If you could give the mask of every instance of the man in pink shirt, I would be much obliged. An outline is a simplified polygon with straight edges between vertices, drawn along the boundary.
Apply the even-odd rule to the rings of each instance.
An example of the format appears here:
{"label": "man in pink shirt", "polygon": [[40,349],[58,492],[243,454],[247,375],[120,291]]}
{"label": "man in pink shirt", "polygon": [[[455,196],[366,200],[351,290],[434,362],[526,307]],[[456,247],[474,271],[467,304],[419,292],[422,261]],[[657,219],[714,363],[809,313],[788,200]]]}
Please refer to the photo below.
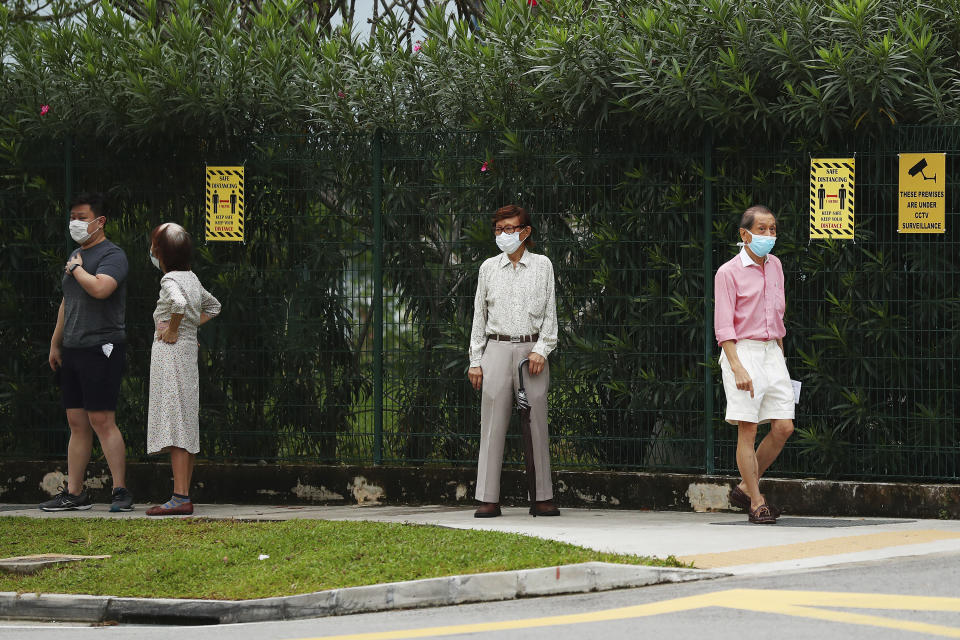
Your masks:
{"label": "man in pink shirt", "polygon": [[[730,502],[748,511],[750,523],[774,524],[781,511],[768,503],[759,490],[759,479],[780,453],[793,431],[794,395],[783,352],[785,298],[783,270],[779,259],[769,253],[776,241],[776,218],[768,208],[756,204],[743,213],[739,231],[743,247],[740,253],[719,268],[715,278],[715,334],[722,351],[720,361],[727,404],[725,420],[738,426],[737,463],[742,480],[730,493]],[[758,424],[770,423],[770,431],[755,450]]]}

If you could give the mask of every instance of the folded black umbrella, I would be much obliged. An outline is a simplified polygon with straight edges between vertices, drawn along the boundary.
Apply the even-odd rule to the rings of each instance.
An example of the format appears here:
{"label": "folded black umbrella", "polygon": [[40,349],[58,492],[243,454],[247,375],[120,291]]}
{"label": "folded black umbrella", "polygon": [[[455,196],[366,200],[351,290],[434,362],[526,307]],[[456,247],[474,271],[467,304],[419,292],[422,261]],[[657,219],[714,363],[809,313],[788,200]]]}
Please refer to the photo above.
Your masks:
{"label": "folded black umbrella", "polygon": [[518,366],[518,375],[519,381],[517,395],[517,408],[519,412],[521,429],[529,496],[532,505],[536,500],[536,479],[530,417],[531,407],[526,395],[523,378],[523,369],[526,364],[529,373],[529,359],[524,358]]}

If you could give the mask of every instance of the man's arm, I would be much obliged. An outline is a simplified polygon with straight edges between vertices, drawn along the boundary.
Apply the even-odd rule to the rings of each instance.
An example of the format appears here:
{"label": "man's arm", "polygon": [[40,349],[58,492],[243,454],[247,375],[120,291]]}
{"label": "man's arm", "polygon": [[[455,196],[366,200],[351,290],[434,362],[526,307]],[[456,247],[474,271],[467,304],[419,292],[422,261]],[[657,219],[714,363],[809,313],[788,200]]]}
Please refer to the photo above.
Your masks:
{"label": "man's arm", "polygon": [[[736,284],[731,274],[725,270],[721,269],[715,274],[714,291],[714,329],[717,342],[722,346],[726,341],[731,341],[735,344],[739,337],[734,325],[736,302]],[[731,364],[740,360],[731,359],[727,354]]]}
{"label": "man's arm", "polygon": [[731,274],[721,269],[715,276],[714,296],[715,300],[714,323],[715,335],[725,355],[734,375],[736,385],[739,390],[749,391],[752,398],[754,393],[752,380],[739,358],[736,347],[738,337],[734,325],[734,313],[736,302],[736,285]]}
{"label": "man's arm", "polygon": [[545,367],[546,359],[555,348],[558,340],[558,324],[556,308],[555,287],[555,276],[551,262],[549,264],[547,299],[544,317],[539,332],[539,338],[528,357],[530,361],[528,367],[531,375],[537,375],[543,371]]}
{"label": "man's arm", "polygon": [[116,291],[118,284],[117,280],[113,277],[103,273],[95,274],[91,274],[84,270],[82,254],[78,252],[67,261],[65,268],[65,272],[73,277],[86,293],[97,299],[106,299]]}
{"label": "man's arm", "polygon": [[739,390],[749,391],[752,399],[754,396],[754,390],[751,377],[739,359],[735,340],[726,340],[720,344],[727,359],[735,378],[736,385]]}
{"label": "man's arm", "polygon": [[116,291],[118,284],[114,278],[105,274],[92,275],[83,270],[83,266],[78,266],[72,273],[75,279],[88,294],[97,299],[105,299],[109,297]]}
{"label": "man's arm", "polygon": [[484,279],[485,275],[481,266],[478,280],[478,284],[475,296],[474,313],[471,331],[471,341],[468,349],[470,362],[468,370],[468,377],[473,387],[477,390],[481,390],[483,375],[480,363],[486,344],[487,337],[485,333],[487,316],[486,309],[486,284]]}
{"label": "man's arm", "polygon": [[128,274],[129,266],[126,256],[123,251],[118,248],[112,248],[102,257],[95,273],[91,274],[83,268],[82,252],[78,251],[67,263],[67,270],[71,269],[73,264],[81,265],[73,270],[72,274],[80,286],[92,297],[99,299],[105,299],[109,297],[117,290],[119,283],[124,281]]}
{"label": "man's arm", "polygon": [[51,344],[48,359],[50,367],[54,371],[62,365],[62,345],[64,326],[64,302],[62,298],[59,308],[56,325],[51,340]]}

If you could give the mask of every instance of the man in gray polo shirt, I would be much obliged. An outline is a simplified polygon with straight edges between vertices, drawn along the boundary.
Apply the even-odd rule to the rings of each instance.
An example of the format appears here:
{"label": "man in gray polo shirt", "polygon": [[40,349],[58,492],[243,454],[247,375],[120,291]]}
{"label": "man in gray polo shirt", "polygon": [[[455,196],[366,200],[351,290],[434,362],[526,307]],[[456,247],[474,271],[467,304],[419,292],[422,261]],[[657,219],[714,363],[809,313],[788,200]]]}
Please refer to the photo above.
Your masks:
{"label": "man in gray polo shirt", "polygon": [[93,506],[82,482],[91,455],[94,432],[98,437],[113,478],[111,511],[130,511],[133,507],[133,498],[125,486],[125,443],[116,423],[115,414],[125,362],[125,304],[128,263],[124,251],[106,239],[104,229],[107,220],[104,196],[98,193],[77,195],[70,207],[70,234],[80,247],[72,253],[64,268],[62,283],[63,296],[49,353],[49,365],[58,374],[62,399],[71,433],[68,448],[68,483],[55,498],[40,505],[40,509],[47,511],[86,510]]}

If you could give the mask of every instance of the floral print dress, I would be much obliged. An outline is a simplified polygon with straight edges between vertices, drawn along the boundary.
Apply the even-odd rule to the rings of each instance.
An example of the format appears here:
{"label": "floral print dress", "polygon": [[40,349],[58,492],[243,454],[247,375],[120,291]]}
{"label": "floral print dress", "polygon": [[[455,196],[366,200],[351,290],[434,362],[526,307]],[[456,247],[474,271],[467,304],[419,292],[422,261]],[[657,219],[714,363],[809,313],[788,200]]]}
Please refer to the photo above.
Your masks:
{"label": "floral print dress", "polygon": [[220,312],[221,306],[217,299],[204,289],[193,271],[170,271],[162,277],[160,294],[153,317],[157,333],[166,328],[172,314],[183,314],[176,343],[168,344],[159,339],[155,331],[151,357],[147,449],[148,454],[164,452],[170,447],[178,447],[195,454],[199,451],[199,388],[197,332],[202,312],[213,318]]}

